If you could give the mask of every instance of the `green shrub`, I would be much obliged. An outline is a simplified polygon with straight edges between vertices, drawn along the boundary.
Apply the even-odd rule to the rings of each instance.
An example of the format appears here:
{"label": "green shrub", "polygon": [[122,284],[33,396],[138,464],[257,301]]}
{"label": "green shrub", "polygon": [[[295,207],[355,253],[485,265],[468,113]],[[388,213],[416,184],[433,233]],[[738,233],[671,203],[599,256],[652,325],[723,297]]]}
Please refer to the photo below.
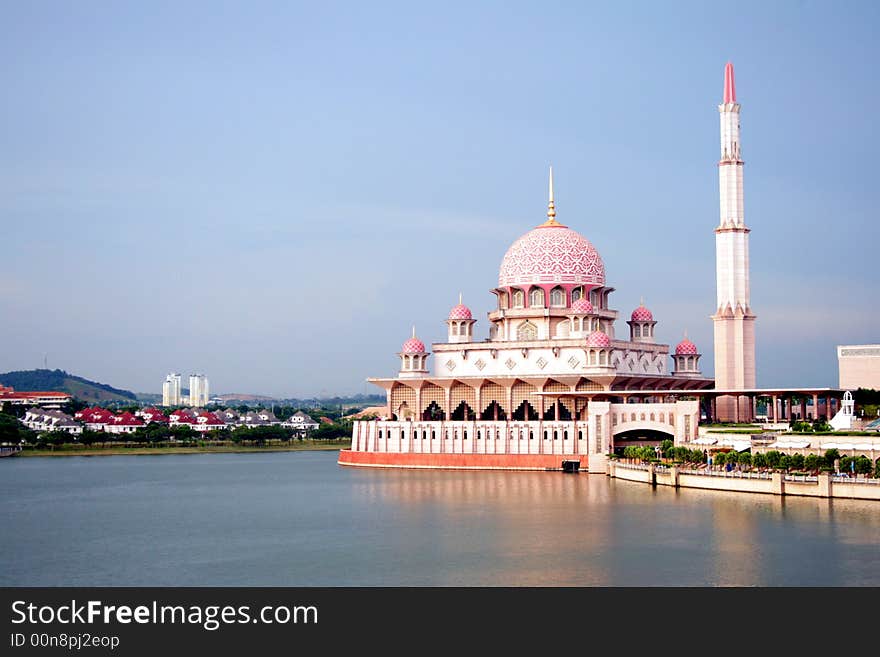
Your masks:
{"label": "green shrub", "polygon": [[803,469],[805,465],[805,460],[803,454],[797,453],[790,456],[791,461],[791,467],[799,470]]}
{"label": "green shrub", "polygon": [[781,458],[783,455],[779,452],[775,450],[771,450],[766,453],[765,456],[767,466],[774,468],[779,467]]}
{"label": "green shrub", "polygon": [[757,453],[752,456],[752,465],[755,467],[765,467],[768,465],[766,455],[763,453]]}
{"label": "green shrub", "polygon": [[840,452],[835,448],[826,450],[825,455],[825,459],[826,463],[830,466],[834,466],[834,462],[840,458]]}
{"label": "green shrub", "polygon": [[804,466],[807,470],[814,471],[818,470],[825,463],[824,459],[815,454],[808,454],[804,459]]}
{"label": "green shrub", "polygon": [[862,474],[867,475],[871,473],[872,469],[872,464],[870,460],[866,456],[862,455],[855,460],[855,472],[858,474]]}
{"label": "green shrub", "polygon": [[737,458],[738,464],[743,465],[750,466],[752,462],[752,456],[748,450],[739,454]]}
{"label": "green shrub", "polygon": [[778,465],[779,468],[786,470],[790,469],[792,464],[792,460],[790,456],[786,454],[781,454],[779,458]]}

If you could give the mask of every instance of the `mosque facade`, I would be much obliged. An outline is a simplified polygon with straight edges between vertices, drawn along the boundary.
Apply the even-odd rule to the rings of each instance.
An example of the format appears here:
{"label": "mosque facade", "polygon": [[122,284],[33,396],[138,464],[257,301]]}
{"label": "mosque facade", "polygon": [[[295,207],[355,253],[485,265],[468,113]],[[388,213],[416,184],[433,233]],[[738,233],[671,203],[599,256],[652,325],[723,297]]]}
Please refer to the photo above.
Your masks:
{"label": "mosque facade", "polygon": [[[647,435],[689,443],[697,438],[701,412],[698,392],[714,388],[716,381],[700,372],[700,349],[686,336],[672,348],[655,340],[656,319],[644,302],[630,312],[619,335],[616,325],[620,313],[611,306],[612,292],[600,253],[585,236],[557,220],[551,168],[547,219],[514,241],[501,260],[492,309],[487,315],[488,339],[476,340],[474,312],[460,299],[446,317],[447,340],[427,347],[413,332],[397,354],[401,366],[396,377],[368,379],[387,393],[384,418],[354,422],[351,448],[340,452],[339,464],[382,467],[509,469],[560,469],[567,466],[605,473],[606,456],[628,440]],[[754,387],[754,315],[749,305],[748,264],[748,229],[744,224],[738,106],[735,96],[732,65],[725,69],[724,101],[721,106],[722,157],[720,162],[721,220],[716,230],[718,302],[714,316],[716,373],[724,390]],[[752,403],[739,405],[736,396],[717,397],[715,411],[720,419],[752,412]]]}

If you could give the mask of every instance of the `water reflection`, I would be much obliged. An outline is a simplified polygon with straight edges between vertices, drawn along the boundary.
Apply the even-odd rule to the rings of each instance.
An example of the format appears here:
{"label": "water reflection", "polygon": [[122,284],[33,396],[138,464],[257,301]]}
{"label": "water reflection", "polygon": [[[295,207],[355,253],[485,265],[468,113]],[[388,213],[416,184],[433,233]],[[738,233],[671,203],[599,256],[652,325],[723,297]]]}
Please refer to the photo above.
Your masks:
{"label": "water reflection", "polygon": [[5,459],[0,466],[0,557],[0,586],[97,586],[228,585],[232,586],[605,585],[880,585],[880,504],[864,501],[837,501],[651,487],[594,475],[565,475],[560,473],[381,470],[339,467],[334,453],[263,454],[42,459]]}

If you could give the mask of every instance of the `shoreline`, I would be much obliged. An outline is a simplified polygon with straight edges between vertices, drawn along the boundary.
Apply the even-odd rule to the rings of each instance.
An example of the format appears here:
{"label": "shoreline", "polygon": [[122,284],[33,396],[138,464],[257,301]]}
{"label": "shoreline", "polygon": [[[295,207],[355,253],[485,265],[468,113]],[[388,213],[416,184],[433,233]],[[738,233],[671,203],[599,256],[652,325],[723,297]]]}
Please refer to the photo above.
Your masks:
{"label": "shoreline", "polygon": [[214,453],[254,453],[277,452],[320,451],[338,451],[349,446],[349,441],[335,441],[319,442],[314,443],[291,445],[247,446],[236,446],[216,445],[208,446],[128,447],[117,445],[105,447],[89,447],[75,446],[71,448],[49,449],[24,449],[11,458],[19,458],[85,456],[151,455],[191,454]]}

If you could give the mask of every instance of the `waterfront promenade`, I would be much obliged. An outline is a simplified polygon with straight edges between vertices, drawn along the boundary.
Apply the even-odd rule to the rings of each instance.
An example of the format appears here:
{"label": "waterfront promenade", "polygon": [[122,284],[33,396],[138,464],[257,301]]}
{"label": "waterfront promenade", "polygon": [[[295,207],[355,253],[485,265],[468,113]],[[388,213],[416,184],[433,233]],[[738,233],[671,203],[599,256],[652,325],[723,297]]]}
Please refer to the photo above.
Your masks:
{"label": "waterfront promenade", "polygon": [[633,464],[610,460],[606,466],[609,477],[648,484],[687,488],[770,494],[775,495],[846,499],[880,500],[880,479],[862,478],[852,478],[824,473],[816,475],[792,475],[779,472],[729,472],[652,464]]}

